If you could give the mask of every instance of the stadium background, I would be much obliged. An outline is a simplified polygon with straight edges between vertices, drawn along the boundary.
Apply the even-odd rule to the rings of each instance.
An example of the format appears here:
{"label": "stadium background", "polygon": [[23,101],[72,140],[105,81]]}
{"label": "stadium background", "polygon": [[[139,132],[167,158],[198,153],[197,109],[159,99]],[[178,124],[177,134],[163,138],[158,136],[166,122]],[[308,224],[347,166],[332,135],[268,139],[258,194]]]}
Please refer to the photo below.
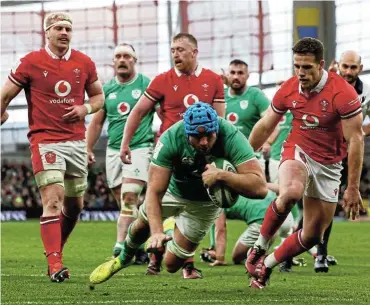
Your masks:
{"label": "stadium background", "polygon": [[[276,89],[276,83],[292,76],[291,47],[297,39],[306,36],[317,37],[324,42],[326,49],[325,57],[328,65],[331,59],[338,59],[343,50],[354,49],[361,54],[364,71],[361,76],[363,81],[370,83],[370,34],[367,13],[370,9],[370,2],[357,0],[317,1],[180,1],[162,1],[1,1],[1,84],[5,81],[12,65],[20,57],[45,45],[45,40],[42,28],[43,19],[48,12],[68,9],[74,19],[72,47],[86,53],[95,61],[100,79],[103,83],[113,77],[112,54],[115,45],[120,42],[131,42],[138,52],[138,70],[152,78],[157,74],[170,68],[170,45],[171,36],[181,31],[189,31],[199,40],[199,61],[201,65],[217,72],[227,68],[229,61],[234,58],[240,58],[248,62],[251,73],[248,85],[260,86],[271,99]],[[9,121],[1,128],[1,180],[1,220],[23,220],[27,217],[39,217],[41,203],[32,174],[27,137],[28,125],[26,100],[23,91],[9,106]],[[107,139],[105,126],[102,137],[96,147],[98,163],[90,172],[89,189],[86,195],[86,210],[83,219],[113,220],[117,215],[116,206],[105,182],[104,153]],[[363,177],[360,189],[366,201],[370,193],[370,185],[367,169],[370,153],[370,143],[367,139]],[[156,119],[153,132],[157,130],[159,123]]]}

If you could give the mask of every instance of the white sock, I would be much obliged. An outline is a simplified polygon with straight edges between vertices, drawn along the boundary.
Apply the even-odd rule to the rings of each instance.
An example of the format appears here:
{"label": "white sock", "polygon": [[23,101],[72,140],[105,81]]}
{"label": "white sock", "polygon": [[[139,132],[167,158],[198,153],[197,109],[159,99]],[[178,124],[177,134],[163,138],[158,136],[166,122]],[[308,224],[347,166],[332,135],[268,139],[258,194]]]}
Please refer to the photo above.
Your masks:
{"label": "white sock", "polygon": [[270,243],[270,240],[265,238],[260,234],[255,244],[256,245],[260,246],[262,248],[267,251],[269,247]]}
{"label": "white sock", "polygon": [[279,264],[279,263],[276,259],[273,252],[272,254],[271,252],[271,254],[267,256],[264,262],[265,266],[269,268],[274,268],[275,266]]}
{"label": "white sock", "polygon": [[313,256],[315,256],[317,253],[317,249],[315,245],[314,247],[313,247],[307,251]]}

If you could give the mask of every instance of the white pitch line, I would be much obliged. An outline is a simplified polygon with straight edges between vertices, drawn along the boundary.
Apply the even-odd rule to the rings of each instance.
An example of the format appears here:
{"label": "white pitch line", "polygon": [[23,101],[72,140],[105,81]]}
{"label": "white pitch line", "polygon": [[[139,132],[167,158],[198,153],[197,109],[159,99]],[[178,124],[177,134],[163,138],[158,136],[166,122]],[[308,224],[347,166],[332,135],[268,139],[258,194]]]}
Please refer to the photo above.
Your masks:
{"label": "white pitch line", "polygon": [[[135,300],[118,300],[112,301],[114,300],[100,301],[73,301],[73,304],[83,305],[88,304],[127,304],[142,303],[147,304],[149,300],[151,304],[152,303],[170,304],[179,303],[184,303],[184,300],[151,300],[146,299],[144,300],[137,299]],[[2,302],[3,305],[33,305],[50,304],[50,301],[41,302],[31,301],[10,301],[6,302]],[[217,303],[225,303],[229,304],[234,303],[240,303],[242,300],[213,300],[197,300],[196,302],[197,304],[202,303],[212,304]],[[70,305],[72,301],[53,301],[52,304],[55,305],[66,305],[64,304]],[[189,302],[193,304],[193,301]]]}
{"label": "white pitch line", "polygon": [[[47,277],[46,273],[44,274],[1,274],[1,277],[18,277]],[[88,277],[91,275],[89,274],[84,274],[78,273],[76,274],[72,273],[71,275],[72,279],[74,277]],[[128,274],[124,273],[126,274],[117,274],[113,277],[119,277],[132,276],[136,276],[136,275],[140,276],[140,274],[133,274],[135,273]]]}

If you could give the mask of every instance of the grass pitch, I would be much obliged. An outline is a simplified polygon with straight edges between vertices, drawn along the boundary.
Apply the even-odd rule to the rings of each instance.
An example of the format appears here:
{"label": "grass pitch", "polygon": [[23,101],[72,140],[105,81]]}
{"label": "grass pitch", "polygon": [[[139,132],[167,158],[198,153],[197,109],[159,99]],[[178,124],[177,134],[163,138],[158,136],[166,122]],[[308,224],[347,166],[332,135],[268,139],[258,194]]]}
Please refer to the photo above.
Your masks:
{"label": "grass pitch", "polygon": [[[248,287],[248,280],[243,266],[210,267],[206,264],[199,261],[199,254],[196,255],[197,267],[203,271],[204,280],[182,280],[181,273],[169,274],[164,269],[159,277],[144,276],[145,266],[132,266],[121,271],[108,281],[95,287],[94,291],[89,290],[88,279],[90,272],[109,256],[115,240],[116,224],[111,222],[101,222],[79,223],[66,246],[64,253],[64,261],[71,271],[71,279],[59,284],[50,282],[46,275],[46,264],[39,232],[39,225],[37,221],[31,221],[24,223],[2,223],[1,258],[1,305],[26,305],[115,304],[274,304],[370,304],[370,223],[350,222],[334,223],[328,251],[338,259],[339,265],[331,267],[328,274],[316,274],[313,270],[313,261],[308,254],[302,254],[308,263],[307,267],[295,267],[292,273],[282,274],[275,268],[269,287],[263,290],[253,290]],[[228,237],[227,260],[231,263],[231,253],[233,246],[239,235],[245,228],[244,223],[237,221],[228,221]],[[206,238],[201,247],[208,247],[208,238]]]}

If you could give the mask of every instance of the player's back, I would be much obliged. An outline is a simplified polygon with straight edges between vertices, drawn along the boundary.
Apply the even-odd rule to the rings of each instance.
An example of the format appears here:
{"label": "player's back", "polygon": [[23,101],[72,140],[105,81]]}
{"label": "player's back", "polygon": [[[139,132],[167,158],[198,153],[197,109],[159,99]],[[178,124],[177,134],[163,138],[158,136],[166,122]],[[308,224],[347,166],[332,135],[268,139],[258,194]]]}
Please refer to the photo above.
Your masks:
{"label": "player's back", "polygon": [[48,49],[41,49],[41,50],[30,53],[21,59],[19,63],[12,69],[9,79],[17,85],[24,88],[28,105],[29,124],[30,130],[28,136],[31,142],[35,141],[43,143],[73,140],[81,140],[85,138],[85,128],[84,121],[80,121],[73,123],[68,123],[63,120],[63,115],[69,112],[66,108],[75,105],[83,105],[85,96],[85,88],[87,84],[91,84],[97,80],[97,76],[95,66],[89,57],[78,51],[70,49],[62,59],[56,58]]}
{"label": "player's back", "polygon": [[159,75],[153,79],[144,95],[156,103],[159,101],[163,118],[159,132],[159,136],[162,133],[175,123],[182,119],[184,113],[188,107],[196,102],[201,101],[212,105],[215,102],[224,102],[223,83],[221,77],[209,69],[201,68],[200,65],[192,75],[186,75],[173,68],[166,72]]}
{"label": "player's back", "polygon": [[289,109],[293,115],[292,130],[283,148],[296,145],[300,146],[311,158],[323,164],[332,164],[341,161],[344,157],[346,153],[346,145],[342,130],[341,119],[347,119],[361,112],[361,109],[357,94],[352,86],[335,73],[328,73],[324,71],[322,79],[316,87],[312,91],[308,97],[301,93],[299,81],[295,75],[283,84],[274,97],[272,106],[275,112],[282,114]]}

